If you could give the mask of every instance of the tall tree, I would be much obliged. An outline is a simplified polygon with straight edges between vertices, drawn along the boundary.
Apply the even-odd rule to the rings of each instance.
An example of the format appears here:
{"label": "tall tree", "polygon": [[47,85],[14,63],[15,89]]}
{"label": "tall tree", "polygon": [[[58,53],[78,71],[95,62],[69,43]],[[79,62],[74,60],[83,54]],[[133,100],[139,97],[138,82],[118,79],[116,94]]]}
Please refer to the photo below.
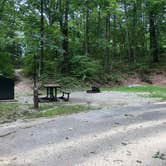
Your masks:
{"label": "tall tree", "polygon": [[106,18],[105,23],[105,36],[106,44],[105,48],[104,61],[104,65],[105,71],[109,71],[110,66],[109,68],[110,62],[110,11],[108,10],[106,14],[106,16],[105,20]]}
{"label": "tall tree", "polygon": [[[61,29],[61,31],[63,35],[63,40],[62,44],[63,52],[63,64],[62,71],[64,74],[68,74],[70,70],[69,65],[69,38],[68,34],[69,36],[68,31],[69,33],[68,29],[69,15],[70,0],[65,0],[64,9],[65,7],[64,12],[65,13],[61,15],[60,23]],[[63,8],[61,5],[61,10],[62,12],[62,8]],[[62,1],[60,4],[62,5]]]}
{"label": "tall tree", "polygon": [[40,18],[41,16],[40,21],[40,60],[39,71],[41,75],[43,73],[43,69],[44,65],[43,64],[44,50],[44,0],[39,0],[41,1],[40,4]]}
{"label": "tall tree", "polygon": [[84,41],[85,55],[88,56],[89,54],[89,4],[88,0],[85,0],[85,8],[86,8],[85,12],[86,10],[85,15],[85,20],[84,27],[85,25],[84,36],[85,36]]}

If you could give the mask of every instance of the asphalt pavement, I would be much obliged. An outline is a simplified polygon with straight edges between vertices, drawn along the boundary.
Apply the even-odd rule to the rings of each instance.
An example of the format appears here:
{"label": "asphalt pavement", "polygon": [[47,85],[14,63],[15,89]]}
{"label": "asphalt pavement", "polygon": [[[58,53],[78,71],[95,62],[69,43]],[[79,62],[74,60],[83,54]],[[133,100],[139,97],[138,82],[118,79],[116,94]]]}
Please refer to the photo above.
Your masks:
{"label": "asphalt pavement", "polygon": [[86,112],[65,116],[60,116],[52,118],[43,118],[35,120],[19,121],[13,123],[0,125],[0,166],[78,166],[147,166],[166,166],[166,103],[155,103],[153,104],[146,104],[139,106],[122,106]]}

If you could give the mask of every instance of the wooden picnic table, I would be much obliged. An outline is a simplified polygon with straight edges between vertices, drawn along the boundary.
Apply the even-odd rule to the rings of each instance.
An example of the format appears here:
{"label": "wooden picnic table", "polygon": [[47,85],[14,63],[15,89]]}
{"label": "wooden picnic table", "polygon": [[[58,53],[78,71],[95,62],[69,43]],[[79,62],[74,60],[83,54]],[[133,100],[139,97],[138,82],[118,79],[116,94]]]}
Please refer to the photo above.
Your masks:
{"label": "wooden picnic table", "polygon": [[46,84],[45,83],[44,88],[46,88],[47,92],[47,94],[46,98],[51,101],[58,101],[57,92],[59,87],[60,88],[62,87],[58,84]]}

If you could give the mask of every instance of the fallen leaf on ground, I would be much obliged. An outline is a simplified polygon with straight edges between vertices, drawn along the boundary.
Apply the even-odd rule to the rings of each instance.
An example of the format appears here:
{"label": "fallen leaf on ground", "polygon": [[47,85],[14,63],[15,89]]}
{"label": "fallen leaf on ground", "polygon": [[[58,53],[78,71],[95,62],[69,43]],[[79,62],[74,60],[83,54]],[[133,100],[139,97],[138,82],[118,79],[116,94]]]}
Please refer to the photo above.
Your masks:
{"label": "fallen leaf on ground", "polygon": [[120,143],[125,146],[128,144],[124,142]]}
{"label": "fallen leaf on ground", "polygon": [[143,162],[139,160],[135,161],[140,164]]}

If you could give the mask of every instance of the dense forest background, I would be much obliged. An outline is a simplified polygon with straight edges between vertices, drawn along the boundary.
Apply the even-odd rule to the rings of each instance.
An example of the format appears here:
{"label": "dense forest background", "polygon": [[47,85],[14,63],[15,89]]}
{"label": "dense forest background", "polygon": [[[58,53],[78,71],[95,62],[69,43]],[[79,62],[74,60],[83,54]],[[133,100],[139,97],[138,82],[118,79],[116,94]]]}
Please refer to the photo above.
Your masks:
{"label": "dense forest background", "polygon": [[[159,68],[165,71],[166,67],[166,57],[165,53],[166,47],[166,0],[0,0],[0,73],[4,75],[12,77],[15,68],[24,68],[24,72],[28,75],[33,76],[34,70],[34,66],[36,66],[39,79],[42,80],[56,80],[60,79],[64,81],[72,82],[79,81],[91,81],[102,82],[117,81],[120,73],[146,72],[150,70]],[[33,60],[36,59],[36,65]]]}

